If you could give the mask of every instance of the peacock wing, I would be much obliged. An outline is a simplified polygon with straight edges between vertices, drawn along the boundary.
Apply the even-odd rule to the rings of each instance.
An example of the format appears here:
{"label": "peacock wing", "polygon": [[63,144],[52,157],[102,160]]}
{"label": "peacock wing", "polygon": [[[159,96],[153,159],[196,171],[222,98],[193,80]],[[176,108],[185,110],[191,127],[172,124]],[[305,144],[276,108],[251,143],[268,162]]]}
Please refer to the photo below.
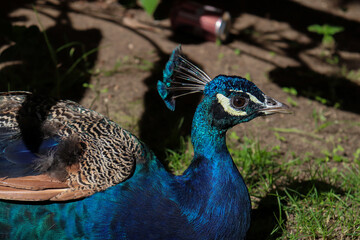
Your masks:
{"label": "peacock wing", "polygon": [[64,201],[86,197],[122,182],[131,177],[137,161],[145,161],[144,147],[141,142],[131,134],[97,112],[84,108],[78,104],[71,101],[57,101],[52,99],[38,97],[26,92],[0,93],[0,199],[28,201]]}

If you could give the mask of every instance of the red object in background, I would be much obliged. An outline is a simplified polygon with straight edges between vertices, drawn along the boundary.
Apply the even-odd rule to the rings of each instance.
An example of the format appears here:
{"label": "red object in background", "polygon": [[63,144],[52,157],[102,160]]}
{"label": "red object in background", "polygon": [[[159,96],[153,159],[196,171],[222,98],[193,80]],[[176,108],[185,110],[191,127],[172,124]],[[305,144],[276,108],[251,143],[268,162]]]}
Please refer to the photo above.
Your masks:
{"label": "red object in background", "polygon": [[184,31],[195,35],[200,36],[210,41],[215,41],[218,39],[223,42],[226,41],[231,25],[231,17],[229,13],[221,9],[211,6],[207,5],[203,5],[195,2],[180,2],[174,6],[171,15],[171,22],[172,26],[175,31]]}

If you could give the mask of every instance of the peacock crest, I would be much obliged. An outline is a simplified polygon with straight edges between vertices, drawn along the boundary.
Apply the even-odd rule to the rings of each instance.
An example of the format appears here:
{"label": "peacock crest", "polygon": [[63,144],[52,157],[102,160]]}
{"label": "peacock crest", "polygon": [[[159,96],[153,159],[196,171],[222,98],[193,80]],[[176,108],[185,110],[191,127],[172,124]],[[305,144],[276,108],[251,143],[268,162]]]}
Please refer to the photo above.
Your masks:
{"label": "peacock crest", "polygon": [[185,58],[181,52],[181,46],[174,49],[172,54],[163,72],[163,80],[158,82],[157,86],[159,94],[164,101],[166,105],[170,110],[175,111],[175,99],[185,95],[204,91],[206,84],[210,82],[211,78],[207,74]]}

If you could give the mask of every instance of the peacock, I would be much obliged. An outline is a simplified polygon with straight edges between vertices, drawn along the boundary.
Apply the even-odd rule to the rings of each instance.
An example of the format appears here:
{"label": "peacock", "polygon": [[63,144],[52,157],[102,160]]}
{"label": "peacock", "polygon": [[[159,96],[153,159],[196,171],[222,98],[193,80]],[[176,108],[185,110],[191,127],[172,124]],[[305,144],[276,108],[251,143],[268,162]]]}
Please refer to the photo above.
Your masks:
{"label": "peacock", "polygon": [[157,88],[160,96],[170,110],[174,111],[176,98],[190,93],[203,92],[203,98],[197,108],[193,120],[191,138],[194,149],[194,154],[192,162],[182,175],[176,176],[167,171],[151,150],[135,136],[104,116],[71,101],[38,96],[27,92],[8,92],[0,94],[0,200],[0,239],[198,239],[244,239],[250,224],[251,204],[247,188],[227,149],[225,137],[227,130],[237,124],[249,121],[259,116],[289,112],[287,106],[266,95],[252,82],[240,77],[219,75],[212,80],[207,74],[185,58],[179,45],[172,53],[163,72],[163,81],[158,81]]}

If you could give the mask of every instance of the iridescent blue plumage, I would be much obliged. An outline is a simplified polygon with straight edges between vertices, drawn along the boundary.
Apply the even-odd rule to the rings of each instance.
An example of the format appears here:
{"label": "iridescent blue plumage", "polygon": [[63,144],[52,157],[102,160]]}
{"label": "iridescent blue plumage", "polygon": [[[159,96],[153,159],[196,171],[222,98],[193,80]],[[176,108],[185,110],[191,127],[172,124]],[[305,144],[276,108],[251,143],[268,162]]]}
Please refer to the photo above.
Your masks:
{"label": "iridescent blue plumage", "polygon": [[[29,165],[33,163],[38,157],[32,152],[29,149],[21,139],[12,142],[8,144],[7,145],[6,147],[2,149],[2,154],[7,160],[8,161],[15,164],[22,164]],[[51,138],[44,140],[39,147],[38,152],[40,154],[45,154],[46,152],[54,150],[58,144],[58,143],[55,139]]]}
{"label": "iridescent blue plumage", "polygon": [[[0,202],[0,239],[208,239],[244,239],[250,223],[250,198],[245,184],[226,147],[226,131],[231,127],[259,116],[286,111],[286,106],[268,97],[251,82],[239,77],[219,75],[211,81],[207,75],[184,58],[177,47],[173,53],[164,71],[164,79],[157,84],[160,95],[170,109],[174,110],[176,97],[193,92],[203,92],[204,96],[196,111],[193,122],[191,137],[194,148],[194,157],[188,169],[178,177],[168,172],[152,152],[132,135],[101,115],[69,101],[52,101],[40,104],[30,94],[14,93],[0,95],[0,164],[7,164],[9,168],[0,170],[0,198],[9,200]],[[12,178],[11,170],[22,170],[23,162],[29,161],[36,164],[30,164],[31,175],[25,172]],[[32,136],[41,136],[35,143],[29,142],[27,132]],[[40,122],[35,124],[27,122],[29,118]],[[29,126],[33,126],[41,134],[36,134]],[[35,205],[27,200],[36,201]],[[23,153],[26,160],[20,158]]]}

